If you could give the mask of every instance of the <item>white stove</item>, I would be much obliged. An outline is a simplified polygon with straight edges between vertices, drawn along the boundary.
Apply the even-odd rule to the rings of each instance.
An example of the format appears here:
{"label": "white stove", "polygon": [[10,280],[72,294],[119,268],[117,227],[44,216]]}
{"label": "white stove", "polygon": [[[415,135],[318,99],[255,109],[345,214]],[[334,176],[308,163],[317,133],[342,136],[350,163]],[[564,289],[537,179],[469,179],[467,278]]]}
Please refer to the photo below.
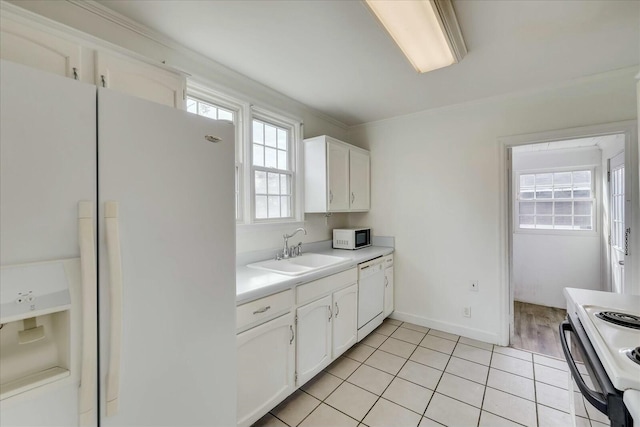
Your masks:
{"label": "white stove", "polygon": [[[565,333],[569,333],[574,348],[578,347],[583,349],[578,351],[585,364],[591,366],[590,374],[597,379],[595,390],[580,390],[587,400],[593,399],[601,400],[599,409],[610,417],[613,426],[630,426],[624,420],[624,412],[630,413],[635,420],[635,425],[640,427],[640,401],[636,402],[640,392],[640,296],[625,295],[606,292],[567,288],[563,291],[566,297],[569,320],[561,326],[563,339],[567,342]],[[570,369],[573,356],[565,351]],[[593,406],[599,407],[592,401]],[[574,377],[580,387],[579,381]]]}

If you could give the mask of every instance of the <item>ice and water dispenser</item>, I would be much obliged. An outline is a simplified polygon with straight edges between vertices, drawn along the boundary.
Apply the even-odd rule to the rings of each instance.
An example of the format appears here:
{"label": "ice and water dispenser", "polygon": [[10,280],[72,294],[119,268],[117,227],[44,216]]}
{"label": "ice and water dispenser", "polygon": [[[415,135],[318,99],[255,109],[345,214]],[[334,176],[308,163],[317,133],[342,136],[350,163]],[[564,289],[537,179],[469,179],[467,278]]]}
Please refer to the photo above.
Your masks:
{"label": "ice and water dispenser", "polygon": [[79,318],[73,305],[77,305],[80,280],[80,259],[65,260],[8,266],[3,266],[0,270],[0,348],[0,401],[45,385],[76,377],[77,355]]}

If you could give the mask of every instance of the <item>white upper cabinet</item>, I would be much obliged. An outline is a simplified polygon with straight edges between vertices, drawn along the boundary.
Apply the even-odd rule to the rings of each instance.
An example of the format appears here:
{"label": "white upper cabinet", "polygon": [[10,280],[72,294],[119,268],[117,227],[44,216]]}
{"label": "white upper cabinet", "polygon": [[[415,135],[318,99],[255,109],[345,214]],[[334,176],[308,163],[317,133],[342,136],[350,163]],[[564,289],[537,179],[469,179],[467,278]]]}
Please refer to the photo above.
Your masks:
{"label": "white upper cabinet", "polygon": [[95,78],[97,85],[179,109],[185,109],[186,81],[184,76],[155,66],[131,59],[96,51]]}
{"label": "white upper cabinet", "polygon": [[0,58],[62,76],[76,78],[74,72],[79,75],[81,68],[81,45],[52,35],[52,34],[22,25],[3,17],[0,29]]}
{"label": "white upper cabinet", "polygon": [[186,109],[186,75],[163,65],[136,59],[133,54],[119,53],[106,47],[96,47],[94,41],[88,41],[76,35],[68,35],[51,29],[41,24],[33,23],[26,24],[3,15],[0,21],[0,58],[55,74],[83,81],[158,103],[180,109]]}
{"label": "white upper cabinet", "polygon": [[305,212],[310,213],[369,211],[370,206],[370,155],[368,151],[327,136],[305,139]]}
{"label": "white upper cabinet", "polygon": [[353,211],[365,211],[369,210],[370,204],[370,158],[369,153],[358,150],[350,150],[349,157],[349,168],[350,172],[349,176],[350,198],[350,209]]}

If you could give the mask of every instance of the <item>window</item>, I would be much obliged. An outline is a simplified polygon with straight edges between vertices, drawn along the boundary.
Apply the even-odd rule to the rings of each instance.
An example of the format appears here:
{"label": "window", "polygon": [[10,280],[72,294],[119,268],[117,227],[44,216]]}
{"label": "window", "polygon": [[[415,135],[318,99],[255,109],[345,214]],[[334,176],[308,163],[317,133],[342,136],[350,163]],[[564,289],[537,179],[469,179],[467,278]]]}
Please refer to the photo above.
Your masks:
{"label": "window", "polygon": [[593,170],[579,170],[544,172],[536,173],[520,173],[517,178],[516,199],[516,221],[518,230],[538,229],[551,230],[593,231],[595,227],[595,198]]}
{"label": "window", "polygon": [[187,100],[187,111],[213,119],[233,121],[236,126],[236,172],[235,183],[236,205],[236,220],[238,224],[246,224],[302,221],[301,198],[301,185],[297,181],[301,178],[296,172],[300,160],[297,148],[300,142],[302,127],[301,121],[261,108],[253,106],[248,103],[191,83]]}
{"label": "window", "polygon": [[254,185],[254,219],[259,220],[278,218],[293,218],[292,196],[293,173],[292,145],[291,141],[292,129],[260,118],[252,118],[252,170]]}
{"label": "window", "polygon": [[624,197],[625,193],[624,184],[624,173],[625,171],[624,164],[613,169],[610,176],[611,184],[611,213],[611,244],[619,250],[625,251],[624,237],[625,233],[624,226],[625,202]]}
{"label": "window", "polygon": [[[236,221],[242,220],[242,199],[240,190],[242,179],[242,162],[240,161],[242,152],[239,148],[242,144],[238,142],[241,134],[239,121],[238,118],[240,109],[236,106],[227,108],[215,102],[207,102],[191,96],[187,96],[187,111],[196,114],[216,120],[225,120],[232,121],[236,126],[236,139],[235,143],[236,147],[235,182],[235,203]],[[225,102],[220,100],[219,103]]]}

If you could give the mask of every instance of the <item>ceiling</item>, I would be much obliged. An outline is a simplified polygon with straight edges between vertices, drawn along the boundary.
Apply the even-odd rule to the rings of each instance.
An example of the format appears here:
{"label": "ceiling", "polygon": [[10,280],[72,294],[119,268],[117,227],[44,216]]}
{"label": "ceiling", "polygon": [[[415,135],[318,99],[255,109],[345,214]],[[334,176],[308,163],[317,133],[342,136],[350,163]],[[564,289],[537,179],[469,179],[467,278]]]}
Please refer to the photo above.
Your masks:
{"label": "ceiling", "polygon": [[158,32],[199,53],[336,119],[348,125],[353,125],[532,88],[538,88],[581,77],[637,65],[640,61],[640,1],[522,0],[518,1],[468,0],[452,0],[469,52],[460,63],[424,74],[418,74],[361,1],[309,0],[285,1],[97,0],[103,5]]}

